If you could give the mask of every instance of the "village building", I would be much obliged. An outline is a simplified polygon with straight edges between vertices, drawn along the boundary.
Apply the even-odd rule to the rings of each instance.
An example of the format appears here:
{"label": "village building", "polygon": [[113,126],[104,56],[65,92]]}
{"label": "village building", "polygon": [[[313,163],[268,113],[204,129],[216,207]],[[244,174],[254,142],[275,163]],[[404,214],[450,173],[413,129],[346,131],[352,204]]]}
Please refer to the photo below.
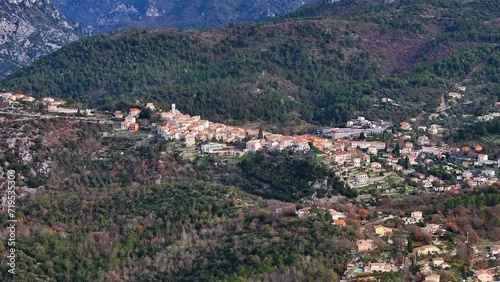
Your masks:
{"label": "village building", "polygon": [[424,282],[440,282],[440,275],[436,274],[433,274],[426,276]]}
{"label": "village building", "polygon": [[357,240],[356,243],[358,251],[370,251],[375,249],[376,247],[373,240],[369,239],[365,239],[367,240]]}
{"label": "village building", "polygon": [[495,281],[494,276],[492,272],[487,270],[477,270],[475,274],[476,274],[477,279],[481,282],[491,282]]}
{"label": "village building", "polygon": [[345,220],[343,219],[336,219],[332,221],[332,224],[339,227],[344,228],[348,225],[347,224]]}
{"label": "village building", "polygon": [[442,251],[440,249],[433,245],[425,245],[414,249],[414,253],[415,253],[418,255],[427,255],[438,254]]}
{"label": "village building", "polygon": [[364,173],[360,173],[356,175],[356,183],[359,184],[364,184],[368,183],[369,179],[368,175],[367,174],[363,172]]}
{"label": "village building", "polygon": [[139,115],[141,111],[139,108],[130,108],[129,113],[129,114],[131,117],[135,117],[139,116]]}
{"label": "village building", "polygon": [[380,225],[375,225],[377,226],[374,226],[375,233],[380,236],[387,236],[392,234],[393,233],[393,229],[391,228]]}
{"label": "village building", "polygon": [[257,139],[253,139],[255,140],[251,140],[247,142],[246,143],[246,149],[251,152],[255,152],[261,149],[262,147],[262,145],[261,140]]}
{"label": "village building", "polygon": [[364,272],[368,273],[377,272],[386,272],[393,271],[394,269],[392,265],[385,263],[368,263],[364,268]]}

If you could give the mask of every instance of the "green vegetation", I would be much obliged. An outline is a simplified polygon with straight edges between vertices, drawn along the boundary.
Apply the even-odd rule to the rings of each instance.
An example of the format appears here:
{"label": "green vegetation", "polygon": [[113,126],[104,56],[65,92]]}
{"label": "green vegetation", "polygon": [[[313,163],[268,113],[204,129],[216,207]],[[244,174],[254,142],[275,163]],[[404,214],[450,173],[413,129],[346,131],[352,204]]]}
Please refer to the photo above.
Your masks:
{"label": "green vegetation", "polygon": [[[500,33],[495,20],[499,15],[498,1],[488,0],[467,1],[406,0],[388,4],[369,1],[350,1],[307,8],[271,23],[239,25],[224,29],[209,29],[198,31],[146,30],[120,32],[112,35],[85,38],[58,51],[13,74],[1,83],[1,87],[38,95],[52,95],[106,108],[118,107],[120,101],[133,102],[137,99],[157,102],[164,107],[175,101],[183,112],[201,115],[205,118],[232,123],[263,121],[270,123],[293,124],[301,120],[316,124],[337,125],[360,113],[372,118],[401,119],[416,115],[423,108],[435,108],[439,103],[440,96],[454,84],[468,78],[473,85],[497,85],[499,81],[498,67],[500,52],[495,43],[500,39]],[[390,97],[400,105],[375,105],[380,97]]]}
{"label": "green vegetation", "polygon": [[497,117],[490,121],[478,122],[465,127],[465,128],[456,131],[451,137],[457,140],[474,140],[483,137],[490,135],[488,134],[500,135],[500,118]]}
{"label": "green vegetation", "polygon": [[[27,281],[37,278],[63,280],[107,281],[118,279],[169,281],[224,281],[259,276],[269,272],[287,276],[287,269],[292,267],[299,277],[315,277],[320,280],[337,279],[348,261],[348,249],[341,242],[352,236],[326,222],[316,221],[301,221],[281,222],[271,218],[264,202],[232,188],[203,182],[182,181],[157,187],[123,188],[102,199],[91,200],[85,196],[72,193],[38,197],[26,202],[23,209],[23,218],[28,221],[34,221],[46,227],[36,230],[28,236],[19,236],[18,247],[19,261],[16,279]],[[0,268],[2,281],[6,281],[7,267],[4,263]],[[253,209],[242,208],[242,204],[253,204]],[[313,261],[307,261],[307,256],[311,256]],[[36,267],[41,263],[44,267]]]}
{"label": "green vegetation", "polygon": [[[236,281],[248,279],[268,280],[276,276],[288,281],[305,281],[312,278],[321,281],[336,281],[348,263],[354,234],[331,225],[331,217],[325,216],[303,221],[289,214],[277,216],[267,201],[243,191],[251,178],[242,173],[238,163],[202,158],[191,164],[172,153],[159,154],[165,144],[153,138],[143,139],[140,143],[126,135],[103,137],[101,133],[109,131],[106,125],[69,122],[65,120],[51,119],[24,123],[0,128],[0,138],[7,140],[20,137],[16,147],[9,147],[6,142],[0,144],[0,160],[25,178],[18,177],[19,188],[27,184],[31,188],[41,187],[17,202],[17,248],[18,262],[14,281],[30,281],[38,279],[64,281],[143,281]],[[311,164],[312,160],[291,160],[279,164],[279,155],[262,162],[267,165],[275,163],[277,171],[294,174],[294,181],[315,180],[314,177],[328,177],[324,168]],[[272,180],[272,186],[256,191],[248,190],[262,196],[283,198],[289,195],[287,191],[279,190],[286,179]],[[50,167],[58,173],[39,174],[40,162],[51,159]],[[11,281],[5,263],[0,268],[0,281]],[[308,196],[311,191],[298,185],[286,187]],[[22,152],[28,152],[34,159],[23,163],[18,162]],[[332,192],[341,191],[342,184],[333,179]],[[251,168],[259,179],[266,180],[264,172]],[[226,179],[242,179],[225,185]],[[6,226],[6,217],[1,217],[0,225]],[[8,246],[0,243],[0,253]],[[161,184],[154,184],[161,178]]]}
{"label": "green vegetation", "polygon": [[[265,198],[276,199],[294,202],[299,200],[304,197],[311,196],[316,193],[318,197],[330,196],[339,194],[344,196],[353,197],[357,195],[355,191],[346,186],[333,172],[328,170],[324,166],[315,164],[313,160],[305,159],[299,155],[283,155],[279,153],[264,154],[259,152],[246,157],[240,164],[241,170],[245,177],[245,182],[241,185],[244,190],[252,194],[261,196]],[[312,187],[317,181],[319,188]],[[322,184],[325,179],[326,185]]]}

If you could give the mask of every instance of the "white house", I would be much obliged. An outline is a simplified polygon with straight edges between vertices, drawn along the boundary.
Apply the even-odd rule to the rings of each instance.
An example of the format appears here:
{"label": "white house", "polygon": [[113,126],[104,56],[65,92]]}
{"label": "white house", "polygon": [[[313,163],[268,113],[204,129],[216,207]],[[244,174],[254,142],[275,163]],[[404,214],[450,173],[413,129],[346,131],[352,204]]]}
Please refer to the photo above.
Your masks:
{"label": "white house", "polygon": [[359,184],[364,184],[368,182],[369,180],[369,178],[367,174],[365,173],[358,173],[360,174],[356,175],[356,182]]}
{"label": "white house", "polygon": [[227,146],[223,143],[209,143],[207,144],[201,145],[201,152],[204,153],[211,153],[211,152],[219,150]]}
{"label": "white house", "polygon": [[262,145],[261,140],[255,139],[253,140],[249,140],[251,141],[246,142],[246,149],[251,152],[255,152],[261,149],[262,147]]}

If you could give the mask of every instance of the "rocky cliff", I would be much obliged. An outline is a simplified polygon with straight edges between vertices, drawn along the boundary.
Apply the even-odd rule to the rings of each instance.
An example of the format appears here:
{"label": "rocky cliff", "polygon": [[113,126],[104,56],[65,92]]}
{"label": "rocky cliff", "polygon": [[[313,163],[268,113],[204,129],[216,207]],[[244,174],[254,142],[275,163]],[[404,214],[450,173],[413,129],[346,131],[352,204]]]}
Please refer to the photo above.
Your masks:
{"label": "rocky cliff", "polygon": [[72,41],[77,40],[79,33],[75,27],[67,21],[63,15],[47,0],[0,0],[0,78],[14,70],[28,64],[35,59],[53,51]]}
{"label": "rocky cliff", "polygon": [[99,32],[110,31],[123,28],[144,27],[200,28],[210,26],[223,26],[228,24],[260,20],[284,14],[295,10],[306,4],[319,2],[321,0],[127,0],[113,0],[107,1],[85,0],[52,0],[61,12],[71,20],[79,23],[89,32]]}

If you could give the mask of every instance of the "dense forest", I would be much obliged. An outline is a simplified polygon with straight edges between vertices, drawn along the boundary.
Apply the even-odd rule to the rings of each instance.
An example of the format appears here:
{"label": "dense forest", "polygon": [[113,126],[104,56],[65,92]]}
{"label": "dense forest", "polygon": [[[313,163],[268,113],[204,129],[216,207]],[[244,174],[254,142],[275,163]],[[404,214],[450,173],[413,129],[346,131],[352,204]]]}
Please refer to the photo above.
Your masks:
{"label": "dense forest", "polygon": [[[238,175],[243,181],[222,185],[222,181],[210,180],[218,166],[199,167],[171,153],[164,154],[166,144],[154,139],[142,141],[116,136],[103,137],[102,133],[110,130],[107,126],[98,124],[74,123],[62,120],[46,120],[0,128],[0,136],[5,143],[0,144],[0,161],[18,172],[17,186],[28,186],[31,190],[17,201],[17,245],[18,263],[15,281],[31,281],[37,279],[52,279],[63,281],[231,281],[249,279],[278,279],[290,281],[323,280],[335,281],[343,271],[349,259],[354,234],[331,225],[331,220],[322,217],[306,221],[298,220],[293,212],[280,216],[272,215],[273,208],[262,198],[283,197],[287,195],[278,185],[286,181],[282,179],[267,188],[265,195],[255,191],[256,196],[246,192],[243,185],[247,176],[242,174],[240,163],[228,164],[226,170]],[[301,168],[307,168],[299,176],[312,180],[322,176],[323,169],[305,160],[285,162],[280,170],[295,173]],[[4,263],[0,268],[0,281],[11,281]],[[298,192],[309,192],[307,182],[293,187]],[[283,205],[296,206],[297,200],[290,203],[279,202]],[[24,161],[13,161],[27,155],[32,156]],[[6,245],[0,243],[0,252],[5,252]],[[6,218],[2,217],[0,224],[6,225]],[[0,236],[6,235],[3,229]]]}
{"label": "dense forest", "polygon": [[[330,224],[312,221],[283,222],[272,220],[264,202],[229,187],[200,182],[178,182],[158,187],[121,188],[107,197],[91,201],[85,196],[72,193],[38,197],[24,203],[22,222],[18,227],[19,237],[18,245],[19,259],[17,281],[29,281],[38,278],[50,278],[58,280],[111,281],[129,280],[178,281],[215,281],[240,279],[265,274],[293,278],[315,277],[319,279],[335,279],[347,263],[347,247],[345,243],[349,235]],[[2,275],[6,275],[5,265],[1,265]],[[307,255],[314,258],[311,263],[306,260]],[[252,207],[244,208],[250,202]]]}
{"label": "dense forest", "polygon": [[[288,124],[304,121],[315,124],[339,125],[358,113],[369,117],[399,120],[418,113],[423,109],[433,109],[439,104],[439,96],[465,78],[470,86],[499,83],[499,47],[494,44],[500,40],[497,18],[500,14],[498,1],[491,0],[464,1],[410,0],[396,1],[390,4],[367,0],[363,1],[348,1],[309,7],[270,23],[235,25],[223,29],[185,30],[148,30],[126,31],[108,35],[85,38],[58,51],[13,74],[0,83],[6,89],[42,96],[49,95],[86,103],[90,107],[113,108],[118,101],[155,101],[165,108],[174,101],[182,111],[214,120],[235,123],[254,121]],[[396,101],[397,105],[377,104],[381,97],[389,97]]]}
{"label": "dense forest", "polygon": [[315,164],[313,161],[303,158],[299,155],[284,155],[277,153],[256,153],[245,158],[240,164],[241,169],[247,181],[242,184],[242,188],[249,193],[271,199],[276,199],[293,202],[316,194],[319,199],[326,196],[341,195],[351,197],[357,196],[356,192],[347,186],[330,170],[321,165]]}

